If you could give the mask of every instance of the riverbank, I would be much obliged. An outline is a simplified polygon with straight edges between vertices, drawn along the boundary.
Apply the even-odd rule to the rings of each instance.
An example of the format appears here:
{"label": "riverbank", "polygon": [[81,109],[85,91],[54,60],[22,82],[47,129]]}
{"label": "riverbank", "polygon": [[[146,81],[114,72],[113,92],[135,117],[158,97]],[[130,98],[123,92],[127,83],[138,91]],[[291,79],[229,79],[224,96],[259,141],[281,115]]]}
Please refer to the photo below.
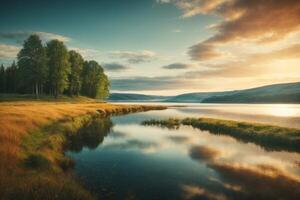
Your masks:
{"label": "riverbank", "polygon": [[224,120],[208,118],[191,118],[179,119],[172,118],[165,120],[150,120],[142,122],[143,125],[154,125],[169,128],[178,128],[183,125],[191,126],[198,129],[208,131],[213,134],[229,135],[233,137],[244,142],[251,142],[261,146],[268,150],[287,151],[296,152],[300,152],[300,130],[298,129],[282,127],[264,124],[246,122],[242,122],[229,120]]}
{"label": "riverbank", "polygon": [[64,146],[70,136],[76,135],[78,131],[92,120],[114,115],[158,109],[164,109],[167,107],[159,106],[127,105],[116,105],[92,102],[88,103],[48,102],[21,102],[6,102],[0,103],[0,192],[3,199],[54,199],[89,199],[93,199],[93,196],[80,185],[68,170],[74,165],[73,161],[64,155]]}

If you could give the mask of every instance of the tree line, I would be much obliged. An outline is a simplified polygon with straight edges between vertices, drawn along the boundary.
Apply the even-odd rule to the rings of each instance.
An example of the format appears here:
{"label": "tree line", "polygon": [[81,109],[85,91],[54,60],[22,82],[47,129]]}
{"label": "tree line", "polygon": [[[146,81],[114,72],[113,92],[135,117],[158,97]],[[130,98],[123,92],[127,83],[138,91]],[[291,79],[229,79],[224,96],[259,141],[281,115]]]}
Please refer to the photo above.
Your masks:
{"label": "tree line", "polygon": [[73,50],[69,51],[64,44],[64,43],[58,40],[52,40],[43,45],[41,40],[38,35],[32,35],[27,39],[25,40],[22,48],[17,56],[17,63],[14,61],[11,66],[5,67],[1,64],[0,71],[0,93],[8,93],[33,94],[37,96],[42,95],[50,95],[56,97],[63,94],[71,96],[76,96],[81,95],[96,98],[105,99],[109,94],[109,82],[107,77],[104,72],[103,68],[95,61],[85,61],[79,53]]}

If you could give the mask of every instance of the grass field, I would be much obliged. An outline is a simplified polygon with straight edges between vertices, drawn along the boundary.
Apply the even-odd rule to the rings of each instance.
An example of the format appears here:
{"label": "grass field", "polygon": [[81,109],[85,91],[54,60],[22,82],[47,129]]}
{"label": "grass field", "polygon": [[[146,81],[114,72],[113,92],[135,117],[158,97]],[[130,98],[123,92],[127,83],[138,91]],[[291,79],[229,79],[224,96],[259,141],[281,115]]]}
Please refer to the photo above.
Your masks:
{"label": "grass field", "polygon": [[251,142],[259,145],[263,147],[268,150],[280,150],[296,152],[300,152],[300,130],[298,129],[289,128],[270,125],[256,123],[242,122],[237,121],[225,120],[206,118],[193,118],[177,119],[172,118],[165,120],[150,120],[142,122],[143,125],[153,125],[170,128],[178,128],[182,125],[188,125],[199,129],[208,131],[213,134],[218,134],[229,135],[239,140],[246,142]]}
{"label": "grass field", "polygon": [[96,117],[100,118],[114,114],[126,114],[132,112],[145,111],[155,109],[163,109],[166,107],[156,106],[126,105],[116,105],[104,103],[98,103],[94,101],[62,102],[30,101],[16,101],[12,102],[4,102],[0,103],[0,192],[2,199],[53,199],[54,195],[56,199],[93,199],[92,195],[81,187],[75,179],[65,171],[68,167],[74,165],[71,160],[64,155],[63,150],[63,145],[67,140],[66,134],[76,134],[76,131],[86,124],[89,121]]}

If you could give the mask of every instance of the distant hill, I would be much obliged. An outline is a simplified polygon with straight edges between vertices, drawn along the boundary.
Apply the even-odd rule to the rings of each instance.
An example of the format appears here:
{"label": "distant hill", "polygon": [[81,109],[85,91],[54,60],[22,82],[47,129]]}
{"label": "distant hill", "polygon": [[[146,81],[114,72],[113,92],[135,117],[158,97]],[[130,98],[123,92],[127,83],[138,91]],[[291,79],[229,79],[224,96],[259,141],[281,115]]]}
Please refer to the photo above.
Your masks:
{"label": "distant hill", "polygon": [[172,102],[201,102],[210,97],[215,96],[222,96],[232,94],[233,94],[237,91],[230,91],[228,92],[208,92],[192,93],[188,93],[175,96],[169,98],[165,101]]}
{"label": "distant hill", "polygon": [[169,98],[169,97],[162,96],[150,95],[139,94],[127,93],[111,93],[108,100],[111,101],[163,101]]}
{"label": "distant hill", "polygon": [[203,100],[202,102],[209,103],[300,103],[300,82],[295,83],[290,83],[270,85],[261,87],[243,90],[238,91],[232,94],[228,94],[220,96],[212,96]]}
{"label": "distant hill", "polygon": [[128,94],[120,93],[112,93],[109,99],[111,101],[146,101],[169,102],[176,102],[199,103],[300,103],[300,82],[295,83],[291,83],[277,84],[259,87],[250,89],[230,91],[218,92],[210,92],[188,93],[175,96],[158,96],[152,95],[134,94],[126,93]]}

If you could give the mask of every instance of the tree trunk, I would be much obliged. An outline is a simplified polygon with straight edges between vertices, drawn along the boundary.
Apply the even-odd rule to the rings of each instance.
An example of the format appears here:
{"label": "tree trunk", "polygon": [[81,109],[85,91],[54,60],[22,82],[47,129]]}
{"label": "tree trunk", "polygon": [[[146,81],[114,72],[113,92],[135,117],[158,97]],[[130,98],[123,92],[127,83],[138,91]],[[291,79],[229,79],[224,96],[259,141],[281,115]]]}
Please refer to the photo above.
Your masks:
{"label": "tree trunk", "polygon": [[36,82],[35,85],[35,90],[36,98],[38,98],[38,92],[39,94],[38,87],[38,82]]}

